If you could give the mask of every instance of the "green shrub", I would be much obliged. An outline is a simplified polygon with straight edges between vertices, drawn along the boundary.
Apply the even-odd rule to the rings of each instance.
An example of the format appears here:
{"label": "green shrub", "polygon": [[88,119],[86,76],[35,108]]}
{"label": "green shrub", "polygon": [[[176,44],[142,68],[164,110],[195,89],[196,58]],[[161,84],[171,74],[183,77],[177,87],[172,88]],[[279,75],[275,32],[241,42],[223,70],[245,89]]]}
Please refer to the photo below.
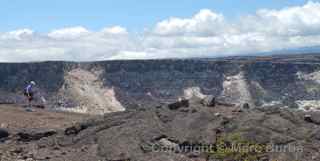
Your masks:
{"label": "green shrub", "polygon": [[220,160],[224,159],[242,161],[254,161],[259,160],[260,156],[266,151],[266,145],[263,145],[252,142],[247,140],[242,137],[240,133],[231,133],[233,134],[226,135],[219,137],[216,143],[216,147],[215,150],[211,151],[210,155],[216,159],[220,159]]}

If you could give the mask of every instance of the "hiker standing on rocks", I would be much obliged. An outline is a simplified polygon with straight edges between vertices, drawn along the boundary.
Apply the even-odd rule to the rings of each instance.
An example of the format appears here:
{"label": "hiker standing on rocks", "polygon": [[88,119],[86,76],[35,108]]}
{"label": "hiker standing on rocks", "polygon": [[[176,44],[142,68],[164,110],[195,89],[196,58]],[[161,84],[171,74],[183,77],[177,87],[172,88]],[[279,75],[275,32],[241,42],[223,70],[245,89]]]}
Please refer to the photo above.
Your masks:
{"label": "hiker standing on rocks", "polygon": [[34,98],[33,99],[34,94],[32,88],[37,84],[33,81],[31,81],[24,90],[24,94],[26,97],[28,101],[28,107],[31,107],[31,103]]}

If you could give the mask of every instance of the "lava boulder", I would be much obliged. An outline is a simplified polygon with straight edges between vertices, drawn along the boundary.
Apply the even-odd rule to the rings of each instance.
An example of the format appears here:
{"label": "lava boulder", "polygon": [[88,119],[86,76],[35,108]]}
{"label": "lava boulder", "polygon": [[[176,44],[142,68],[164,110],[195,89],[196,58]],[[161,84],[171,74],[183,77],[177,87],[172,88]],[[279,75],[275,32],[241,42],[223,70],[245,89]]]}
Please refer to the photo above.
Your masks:
{"label": "lava boulder", "polygon": [[216,103],[215,101],[215,97],[213,96],[209,96],[205,97],[204,100],[203,98],[201,102],[204,106],[211,107],[215,107]]}
{"label": "lava boulder", "polygon": [[0,139],[3,139],[8,137],[9,136],[9,132],[7,130],[0,128]]}
{"label": "lava boulder", "polygon": [[183,100],[173,103],[169,104],[168,107],[170,110],[176,110],[183,107],[189,107],[189,100]]}

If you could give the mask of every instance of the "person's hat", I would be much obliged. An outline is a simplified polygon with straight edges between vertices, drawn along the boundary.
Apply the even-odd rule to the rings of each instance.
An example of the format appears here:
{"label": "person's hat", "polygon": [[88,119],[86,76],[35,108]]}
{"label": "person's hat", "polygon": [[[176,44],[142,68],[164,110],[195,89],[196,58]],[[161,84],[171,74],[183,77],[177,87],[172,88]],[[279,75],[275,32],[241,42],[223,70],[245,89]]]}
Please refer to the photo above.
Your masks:
{"label": "person's hat", "polygon": [[33,81],[31,81],[30,84],[35,85],[37,84]]}

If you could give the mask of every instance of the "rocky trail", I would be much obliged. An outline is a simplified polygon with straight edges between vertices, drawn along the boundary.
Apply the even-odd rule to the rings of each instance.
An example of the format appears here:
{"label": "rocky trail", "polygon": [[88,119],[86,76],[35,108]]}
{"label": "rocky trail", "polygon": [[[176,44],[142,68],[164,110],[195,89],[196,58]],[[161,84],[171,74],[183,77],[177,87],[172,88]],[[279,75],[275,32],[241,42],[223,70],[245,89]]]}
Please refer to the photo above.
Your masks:
{"label": "rocky trail", "polygon": [[5,128],[12,132],[20,131],[18,130],[23,129],[31,129],[35,128],[52,129],[60,129],[65,128],[72,125],[72,124],[83,120],[90,116],[83,114],[72,113],[64,112],[53,111],[44,109],[35,108],[31,109],[35,112],[27,112],[26,108],[22,106],[18,105],[0,105],[0,118],[1,128]]}

